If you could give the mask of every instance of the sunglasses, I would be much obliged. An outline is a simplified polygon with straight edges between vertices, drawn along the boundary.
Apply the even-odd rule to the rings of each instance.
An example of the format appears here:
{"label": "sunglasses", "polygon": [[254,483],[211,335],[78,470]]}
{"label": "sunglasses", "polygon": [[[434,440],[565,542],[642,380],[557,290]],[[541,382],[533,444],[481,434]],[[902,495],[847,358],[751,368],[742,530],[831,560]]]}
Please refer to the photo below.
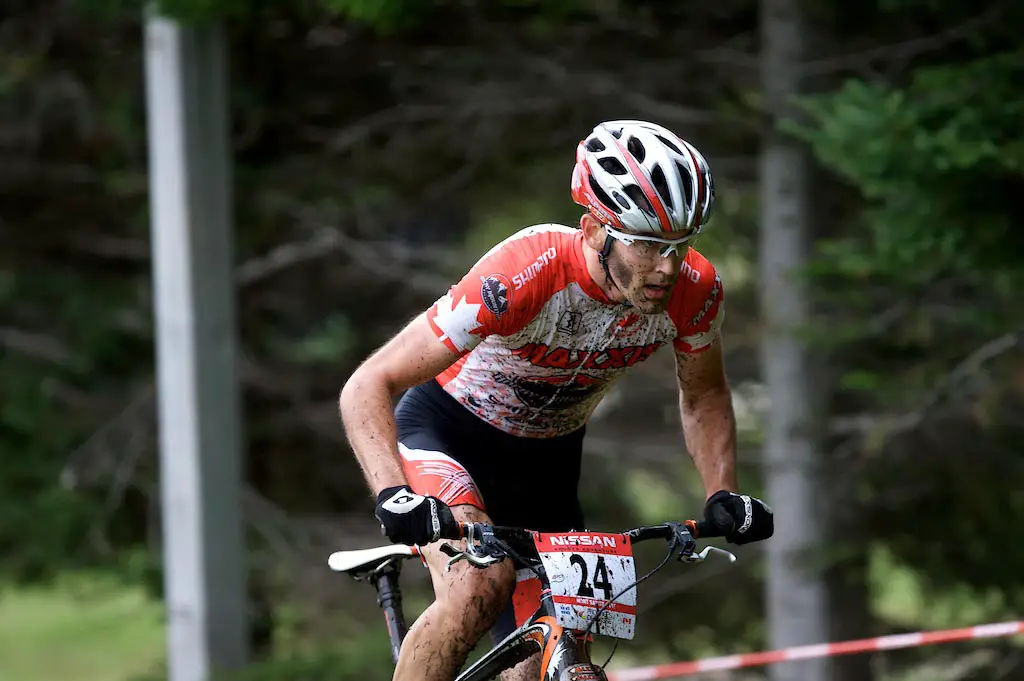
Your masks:
{"label": "sunglasses", "polygon": [[685,236],[675,239],[667,239],[651,236],[644,236],[622,232],[606,224],[602,224],[607,234],[616,240],[631,248],[637,255],[645,257],[653,257],[657,255],[668,257],[673,254],[685,255],[688,245],[697,235],[696,230]]}

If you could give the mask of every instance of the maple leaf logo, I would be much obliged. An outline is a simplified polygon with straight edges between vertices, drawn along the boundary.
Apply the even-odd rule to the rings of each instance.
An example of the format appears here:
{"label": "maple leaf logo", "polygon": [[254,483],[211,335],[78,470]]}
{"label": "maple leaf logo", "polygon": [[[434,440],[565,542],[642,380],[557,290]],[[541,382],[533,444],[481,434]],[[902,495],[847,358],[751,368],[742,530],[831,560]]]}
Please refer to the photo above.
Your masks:
{"label": "maple leaf logo", "polygon": [[442,331],[441,341],[449,340],[460,350],[470,349],[481,341],[481,337],[474,332],[483,328],[477,317],[481,304],[477,303],[468,303],[464,294],[456,303],[449,292],[437,302],[436,315],[433,320],[434,324]]}

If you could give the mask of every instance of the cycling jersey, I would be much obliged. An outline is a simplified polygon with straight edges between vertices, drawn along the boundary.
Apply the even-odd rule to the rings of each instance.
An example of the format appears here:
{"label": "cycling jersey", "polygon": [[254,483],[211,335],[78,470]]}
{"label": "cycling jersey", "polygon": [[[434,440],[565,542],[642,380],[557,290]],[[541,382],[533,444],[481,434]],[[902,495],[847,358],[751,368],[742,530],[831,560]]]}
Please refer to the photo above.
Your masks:
{"label": "cycling jersey", "polygon": [[681,265],[680,275],[662,314],[643,314],[609,299],[590,275],[584,259],[582,230],[550,224],[528,227],[501,242],[482,257],[469,272],[428,310],[427,319],[440,341],[462,356],[435,380],[465,408],[508,434],[532,437],[549,437],[568,434],[580,428],[625,369],[647,359],[661,346],[671,341],[677,352],[698,353],[710,346],[723,319],[724,292],[714,265],[692,248]]}

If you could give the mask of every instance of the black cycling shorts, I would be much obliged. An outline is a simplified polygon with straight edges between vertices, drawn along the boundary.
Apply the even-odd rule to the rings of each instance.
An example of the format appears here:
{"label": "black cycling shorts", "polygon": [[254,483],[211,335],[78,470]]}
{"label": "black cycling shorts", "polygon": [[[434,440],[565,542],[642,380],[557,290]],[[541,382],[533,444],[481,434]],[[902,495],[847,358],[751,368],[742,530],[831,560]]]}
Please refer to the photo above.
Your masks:
{"label": "black cycling shorts", "polygon": [[[469,504],[485,511],[493,524],[520,527],[545,532],[585,530],[583,513],[577,495],[585,427],[567,435],[550,438],[533,438],[510,435],[485,422],[463,407],[435,381],[431,380],[406,392],[397,405],[395,414],[402,465],[410,485],[415,492],[439,498],[450,506]],[[491,632],[494,642],[500,641],[539,607],[539,582],[530,571],[517,565],[517,587],[513,599]]]}
{"label": "black cycling shorts", "polygon": [[510,435],[485,422],[463,407],[435,381],[431,380],[408,391],[397,404],[396,421],[403,466],[411,487],[418,493],[433,495],[451,506],[469,504],[484,510],[495,524],[521,527],[545,532],[583,529],[583,516],[577,495],[585,427],[567,435],[550,438],[534,438]]}

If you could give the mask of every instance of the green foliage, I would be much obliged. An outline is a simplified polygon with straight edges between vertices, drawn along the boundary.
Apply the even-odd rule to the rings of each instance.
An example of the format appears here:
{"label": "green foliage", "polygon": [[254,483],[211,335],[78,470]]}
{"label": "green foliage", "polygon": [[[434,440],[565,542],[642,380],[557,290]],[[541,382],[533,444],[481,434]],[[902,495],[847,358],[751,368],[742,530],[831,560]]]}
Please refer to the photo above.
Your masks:
{"label": "green foliage", "polygon": [[121,17],[128,13],[134,13],[140,16],[145,12],[151,12],[172,17],[185,23],[197,23],[213,19],[235,18],[256,10],[271,3],[266,0],[154,0],[150,2],[146,0],[73,0],[76,6],[89,13],[108,19]]}
{"label": "green foliage", "polygon": [[345,357],[351,352],[357,336],[356,332],[346,315],[338,312],[329,316],[316,328],[297,341],[281,341],[276,344],[281,356],[297,364],[322,364],[326,365],[336,362]]}
{"label": "green foliage", "polygon": [[385,33],[412,26],[422,19],[425,14],[434,3],[424,0],[322,0],[323,5],[328,9],[355,20],[363,22]]}
{"label": "green foliage", "polygon": [[[258,17],[262,11],[287,7],[294,4],[275,0],[73,0],[76,6],[89,13],[110,19],[123,16],[128,13],[142,13],[148,11],[174,18],[184,23],[188,23]],[[387,35],[414,28],[424,23],[432,13],[437,13],[455,4],[450,0],[302,0],[295,9],[299,11],[323,11],[366,26],[380,34]],[[589,4],[578,0],[505,0],[499,4],[511,12],[535,15],[544,27],[554,28],[560,21],[590,10]]]}
{"label": "green foliage", "polygon": [[[392,677],[390,658],[366,653],[370,651],[380,652],[380,645],[360,650],[353,646],[340,642],[327,648],[280,655],[268,660],[251,664],[240,670],[215,674],[212,681],[320,681],[327,679],[342,681],[384,681]],[[132,681],[166,681],[167,677],[164,673],[154,673],[136,677]]]}
{"label": "green foliage", "polygon": [[[1024,51],[970,54],[912,70],[904,82],[896,84],[850,80],[837,89],[800,101],[808,122],[785,127],[809,144],[818,161],[852,186],[865,201],[865,210],[847,220],[840,236],[823,242],[810,273],[821,285],[822,306],[836,323],[820,327],[833,363],[843,367],[838,388],[845,398],[871,410],[917,413],[922,423],[908,432],[893,434],[883,424],[865,433],[859,447],[869,459],[861,466],[859,483],[865,490],[863,520],[897,563],[917,576],[920,599],[956,598],[987,603],[985,616],[1001,616],[1021,602],[1019,590],[1007,587],[1024,568],[1024,553],[1010,536],[1024,514],[1014,480],[1019,474],[1019,455],[1010,443],[1019,440],[1010,394],[995,370],[976,368],[972,376],[988,375],[985,384],[948,385],[953,371],[971,352],[1024,321],[1018,289],[1024,281],[1024,252],[1019,195],[1024,188],[1024,148],[1019,131],[1024,109],[1024,91],[1019,76],[1024,63]],[[942,415],[931,420],[924,406],[936,408]],[[905,618],[916,607],[903,604]],[[883,615],[897,620],[894,610]]]}
{"label": "green foliage", "polygon": [[812,122],[807,126],[786,126],[809,142],[820,161],[854,184],[871,203],[865,219],[871,230],[868,249],[849,252],[840,266],[866,274],[898,275],[913,278],[918,272],[929,278],[940,272],[964,272],[978,267],[1015,268],[1024,261],[1014,192],[1024,186],[1024,143],[1019,134],[1019,123],[1024,115],[1024,94],[1015,77],[1024,64],[1024,52],[1018,51],[975,59],[967,64],[953,64],[919,69],[905,88],[851,80],[835,92],[807,99],[802,103]]}
{"label": "green foliage", "polygon": [[12,357],[0,358],[0,381],[4,386],[0,410],[0,475],[0,573],[25,578],[49,577],[66,556],[77,552],[86,529],[91,507],[89,501],[60,488],[56,483],[67,451],[74,444],[73,433],[66,426],[63,416],[52,408],[45,386],[40,384],[35,366]]}
{"label": "green foliage", "polygon": [[[76,492],[61,483],[69,453],[92,432],[91,397],[120,381],[134,379],[153,355],[147,336],[138,337],[118,329],[117,317],[133,305],[131,291],[99,277],[86,287],[77,273],[25,269],[9,279],[0,292],[0,303],[7,302],[10,323],[39,331],[40,338],[22,352],[0,355],[0,382],[5,386],[0,401],[0,481],[0,575],[32,580],[49,578],[69,563],[90,563],[107,549],[91,535],[102,515],[99,495]],[[38,308],[47,310],[47,318],[38,317]]]}

